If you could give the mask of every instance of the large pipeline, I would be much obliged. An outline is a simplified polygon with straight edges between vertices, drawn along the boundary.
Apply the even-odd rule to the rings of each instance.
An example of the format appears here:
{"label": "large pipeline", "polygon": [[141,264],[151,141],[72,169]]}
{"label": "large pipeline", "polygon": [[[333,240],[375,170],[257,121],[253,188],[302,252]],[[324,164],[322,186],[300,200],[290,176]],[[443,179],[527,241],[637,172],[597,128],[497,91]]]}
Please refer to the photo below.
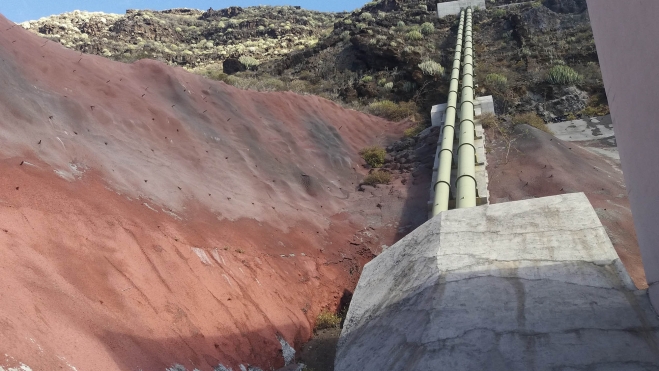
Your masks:
{"label": "large pipeline", "polygon": [[445,121],[442,130],[441,150],[439,154],[439,163],[437,180],[434,186],[434,201],[432,211],[432,217],[440,213],[449,209],[449,199],[451,187],[450,182],[453,157],[453,147],[457,109],[457,97],[460,71],[465,13],[463,9],[460,15],[460,21],[458,31],[458,35],[451,76],[447,106],[445,116]]}
{"label": "large pipeline", "polygon": [[472,37],[472,11],[469,7],[466,14],[465,37],[462,89],[460,108],[460,129],[458,153],[458,170],[456,182],[457,193],[456,208],[475,207],[477,199],[475,172],[475,156],[476,150],[474,144],[475,131],[474,114],[473,58]]}

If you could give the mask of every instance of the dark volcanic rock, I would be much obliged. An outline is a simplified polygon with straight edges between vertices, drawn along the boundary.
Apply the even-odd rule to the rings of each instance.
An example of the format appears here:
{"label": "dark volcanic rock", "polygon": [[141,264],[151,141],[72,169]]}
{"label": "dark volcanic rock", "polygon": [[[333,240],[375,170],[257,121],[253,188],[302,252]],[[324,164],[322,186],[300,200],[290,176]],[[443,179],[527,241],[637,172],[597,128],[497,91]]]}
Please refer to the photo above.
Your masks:
{"label": "dark volcanic rock", "polygon": [[545,6],[555,12],[560,13],[580,13],[584,12],[587,8],[586,0],[545,0],[544,3]]}
{"label": "dark volcanic rock", "polygon": [[223,61],[223,69],[224,73],[229,74],[233,74],[237,72],[241,72],[246,70],[246,67],[237,59],[233,58],[229,58]]}

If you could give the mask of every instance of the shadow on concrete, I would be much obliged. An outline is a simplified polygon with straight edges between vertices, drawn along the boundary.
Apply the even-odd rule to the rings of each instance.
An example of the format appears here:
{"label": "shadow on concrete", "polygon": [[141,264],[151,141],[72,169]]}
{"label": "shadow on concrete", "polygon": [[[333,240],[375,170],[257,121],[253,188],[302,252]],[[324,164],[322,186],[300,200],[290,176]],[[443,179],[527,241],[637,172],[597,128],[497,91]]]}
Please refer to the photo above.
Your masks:
{"label": "shadow on concrete", "polygon": [[[605,245],[605,234],[601,227],[583,227],[580,222],[552,237],[544,232],[568,222],[555,215],[560,209],[549,204],[541,219],[525,220],[533,209],[530,205],[511,205],[512,214],[496,209],[479,216],[496,227],[479,226],[478,232],[463,231],[471,223],[481,223],[479,218],[459,224],[459,218],[445,221],[438,216],[379,256],[362,275],[337,351],[336,371],[363,370],[430,370],[434,369],[512,371],[545,370],[629,370],[636,371],[659,370],[659,320],[651,306],[646,291],[636,291],[612,248]],[[583,204],[576,196],[558,196],[567,209],[573,208],[576,200]],[[523,232],[537,221],[545,220],[538,232]],[[592,209],[581,218],[597,219]],[[542,248],[538,247],[539,238],[549,238]],[[503,225],[509,218],[517,218],[516,222]],[[554,218],[558,224],[551,225],[548,218]],[[447,231],[440,234],[443,222]],[[491,234],[478,237],[484,230]]]}
{"label": "shadow on concrete", "polygon": [[[424,282],[416,289],[392,302],[383,302],[382,306],[363,316],[369,320],[352,330],[341,339],[337,356],[336,371],[359,370],[430,370],[446,364],[452,370],[486,370],[517,371],[540,370],[659,370],[659,324],[645,293],[575,284],[571,282],[525,279],[518,276],[535,275],[537,271],[468,272],[468,277],[454,281],[444,282],[448,277],[435,270],[432,280]],[[567,263],[541,268],[547,273],[572,269]],[[611,275],[611,284],[619,285]]]}

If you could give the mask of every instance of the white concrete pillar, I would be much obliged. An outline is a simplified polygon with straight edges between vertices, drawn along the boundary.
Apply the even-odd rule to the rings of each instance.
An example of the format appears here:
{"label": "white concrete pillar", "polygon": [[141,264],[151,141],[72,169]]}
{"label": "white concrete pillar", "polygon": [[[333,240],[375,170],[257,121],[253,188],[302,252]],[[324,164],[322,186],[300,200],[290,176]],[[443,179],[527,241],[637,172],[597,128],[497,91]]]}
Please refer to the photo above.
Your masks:
{"label": "white concrete pillar", "polygon": [[659,34],[659,0],[587,0],[589,12],[605,86],[614,124],[618,147],[647,279],[650,289],[650,297],[655,310],[659,310],[659,113],[657,109],[659,101],[659,46],[656,39]]}

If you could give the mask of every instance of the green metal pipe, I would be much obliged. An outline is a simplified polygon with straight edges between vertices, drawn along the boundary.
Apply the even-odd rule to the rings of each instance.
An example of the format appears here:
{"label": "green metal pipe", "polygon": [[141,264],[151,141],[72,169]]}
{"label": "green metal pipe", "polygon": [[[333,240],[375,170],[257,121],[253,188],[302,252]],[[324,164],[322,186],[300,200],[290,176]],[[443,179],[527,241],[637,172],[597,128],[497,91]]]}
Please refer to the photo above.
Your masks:
{"label": "green metal pipe", "polygon": [[458,170],[456,182],[457,193],[456,208],[462,208],[472,207],[476,206],[477,196],[475,174],[475,153],[474,138],[475,134],[474,113],[473,59],[472,36],[472,11],[469,7],[466,14],[464,55],[462,77],[462,90],[460,108],[460,128],[458,154]]}
{"label": "green metal pipe", "polygon": [[440,212],[448,210],[449,204],[451,171],[453,155],[453,147],[457,106],[457,101],[463,39],[463,33],[465,18],[465,13],[463,9],[460,15],[460,20],[456,48],[451,75],[447,107],[445,114],[445,120],[442,131],[441,149],[439,153],[439,163],[436,183],[434,185],[434,199],[432,211],[432,217],[440,213]]}

